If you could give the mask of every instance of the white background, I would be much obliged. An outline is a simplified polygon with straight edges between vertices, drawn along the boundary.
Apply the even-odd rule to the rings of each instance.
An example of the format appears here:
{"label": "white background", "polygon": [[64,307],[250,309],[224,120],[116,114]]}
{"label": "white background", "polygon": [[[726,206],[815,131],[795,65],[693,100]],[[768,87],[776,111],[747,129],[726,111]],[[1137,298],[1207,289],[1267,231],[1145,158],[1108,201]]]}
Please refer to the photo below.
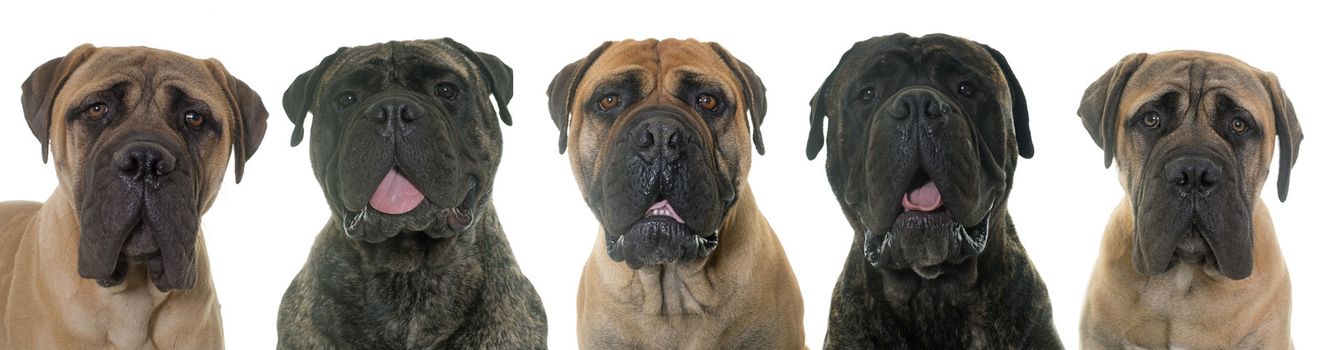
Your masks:
{"label": "white background", "polygon": [[941,3],[932,1],[853,3],[813,2],[788,5],[668,1],[581,3],[554,1],[515,4],[492,1],[405,3],[385,1],[296,3],[281,1],[242,3],[236,1],[136,3],[4,1],[0,13],[0,92],[0,152],[0,199],[45,200],[57,184],[53,165],[40,163],[39,147],[22,118],[19,87],[32,69],[84,42],[102,46],[144,45],[221,60],[231,72],[261,93],[271,114],[266,140],[246,168],[245,181],[237,186],[230,176],[203,224],[224,319],[227,344],[238,349],[271,348],[276,340],[276,313],[282,293],[306,259],[312,240],[330,215],[309,165],[307,144],[288,148],[291,127],[281,107],[281,96],[291,80],[340,46],[450,36],[476,50],[497,55],[515,70],[514,127],[504,127],[505,151],[496,182],[495,203],[519,263],[546,304],[552,348],[575,349],[575,294],[581,268],[593,245],[597,224],[578,194],[564,155],[557,154],[557,132],[547,114],[545,90],[553,75],[606,40],[655,37],[689,37],[719,42],[758,72],[768,88],[769,113],[763,126],[768,155],[754,157],[750,180],[759,204],[783,243],[804,295],[807,343],[817,349],[823,342],[831,293],[853,236],[825,180],[823,155],[811,162],[804,157],[810,97],[854,41],[903,31],[916,36],[942,31],[987,43],[1005,54],[1027,93],[1037,157],[1020,161],[1010,208],[1023,242],[1049,289],[1057,328],[1068,347],[1077,346],[1077,327],[1086,285],[1108,215],[1122,194],[1114,171],[1102,168],[1102,153],[1088,137],[1075,113],[1084,88],[1127,53],[1196,48],[1225,53],[1278,74],[1300,117],[1306,136],[1286,204],[1276,201],[1276,165],[1262,195],[1270,207],[1293,283],[1292,334],[1301,347],[1328,348],[1327,321],[1333,306],[1327,250],[1333,244],[1328,221],[1333,190],[1321,181],[1331,169],[1328,50],[1327,35],[1333,32],[1325,9],[1267,2],[1058,2],[1049,4]]}

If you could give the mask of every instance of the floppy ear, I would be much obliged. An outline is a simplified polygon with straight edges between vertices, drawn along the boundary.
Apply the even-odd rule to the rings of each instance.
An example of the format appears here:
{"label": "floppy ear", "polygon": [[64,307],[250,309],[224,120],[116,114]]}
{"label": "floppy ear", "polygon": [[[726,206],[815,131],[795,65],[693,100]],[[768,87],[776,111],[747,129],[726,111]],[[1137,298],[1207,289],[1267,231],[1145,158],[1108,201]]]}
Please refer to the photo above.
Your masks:
{"label": "floppy ear", "polygon": [[1269,93],[1275,119],[1277,136],[1280,143],[1279,147],[1279,165],[1278,194],[1280,201],[1285,202],[1288,191],[1291,171],[1297,159],[1300,144],[1303,139],[1303,133],[1292,104],[1287,97],[1276,76],[1271,73],[1263,73],[1261,77]]}
{"label": "floppy ear", "polygon": [[824,144],[824,119],[828,114],[828,110],[830,98],[828,95],[833,93],[833,83],[838,72],[851,55],[852,52],[857,50],[861,44],[875,40],[879,40],[886,37],[876,37],[859,42],[843,54],[834,70],[828,75],[820,87],[813,96],[810,102],[811,109],[810,114],[810,129],[807,144],[807,158],[811,160],[815,159],[822,148]]}
{"label": "floppy ear", "polygon": [[1010,92],[1011,106],[1015,135],[1020,155],[1024,158],[1032,158],[1034,151],[1034,147],[1029,126],[1029,115],[1024,92],[1020,84],[1003,54],[987,45],[982,45],[1001,69],[1006,80]]}
{"label": "floppy ear", "polygon": [[570,113],[573,107],[574,92],[587,70],[606,49],[614,43],[608,40],[594,50],[586,57],[565,66],[552,80],[547,90],[548,100],[548,109],[553,120],[560,133],[559,144],[559,151],[562,155],[566,148]]}
{"label": "floppy ear", "polygon": [[1109,168],[1114,160],[1118,109],[1125,84],[1146,58],[1149,55],[1145,53],[1129,54],[1123,58],[1089,86],[1085,91],[1078,113],[1085,127],[1096,144],[1104,150],[1104,166]]}
{"label": "floppy ear", "polygon": [[232,126],[234,163],[236,182],[240,183],[244,170],[244,165],[254,154],[262,141],[266,131],[268,112],[258,94],[242,81],[233,77],[217,59],[208,59],[208,64],[210,71],[223,89],[229,101],[232,114],[234,118]]}
{"label": "floppy ear", "polygon": [[84,44],[75,48],[65,56],[52,59],[36,68],[24,82],[22,86],[21,102],[27,123],[34,135],[40,143],[43,163],[47,163],[49,150],[49,128],[52,116],[53,106],[56,96],[74,70],[84,62],[97,50],[92,44]]}
{"label": "floppy ear", "polygon": [[500,118],[506,125],[512,126],[511,114],[506,106],[513,97],[513,70],[496,56],[481,52],[476,52],[450,38],[443,38],[442,41],[447,45],[453,47],[461,52],[478,67],[485,79],[496,102]]}
{"label": "floppy ear", "polygon": [[315,93],[326,70],[347,47],[342,47],[330,55],[324,58],[319,65],[299,75],[291,84],[285,92],[282,101],[285,112],[294,126],[290,144],[294,147],[300,144],[304,135],[304,121],[314,101]]}
{"label": "floppy ear", "polygon": [[745,101],[749,111],[754,144],[758,153],[763,156],[765,150],[760,130],[760,126],[766,114],[767,107],[766,96],[766,88],[763,83],[750,67],[733,56],[718,43],[708,43],[727,65],[736,79],[740,82]]}

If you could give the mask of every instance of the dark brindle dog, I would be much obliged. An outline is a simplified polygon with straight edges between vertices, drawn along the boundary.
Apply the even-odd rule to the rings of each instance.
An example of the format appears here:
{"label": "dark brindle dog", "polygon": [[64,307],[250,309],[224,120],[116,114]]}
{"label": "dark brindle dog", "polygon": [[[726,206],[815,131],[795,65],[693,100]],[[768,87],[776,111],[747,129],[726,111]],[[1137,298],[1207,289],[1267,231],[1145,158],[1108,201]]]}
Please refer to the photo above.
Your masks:
{"label": "dark brindle dog", "polygon": [[807,154],[813,160],[824,144],[824,117],[829,119],[827,170],[829,182],[856,236],[834,294],[825,348],[983,349],[1006,348],[1043,349],[1062,347],[1051,323],[1051,312],[1045,286],[1028,259],[1010,220],[1006,206],[1018,156],[1031,157],[1033,152],[1023,91],[1002,54],[995,50],[965,39],[938,34],[917,38],[900,33],[859,42],[847,52],[812,100],[811,125]]}
{"label": "dark brindle dog", "polygon": [[506,106],[512,95],[512,70],[494,56],[474,51],[450,39],[386,43],[338,50],[313,69],[297,77],[284,95],[284,108],[296,126],[291,144],[301,142],[306,112],[313,114],[310,151],[313,167],[334,215],[316,240],[307,264],[284,294],[279,319],[279,348],[485,348],[528,349],[545,347],[546,319],[540,299],[516,264],[490,200],[493,179],[501,154],[500,120],[511,122]]}

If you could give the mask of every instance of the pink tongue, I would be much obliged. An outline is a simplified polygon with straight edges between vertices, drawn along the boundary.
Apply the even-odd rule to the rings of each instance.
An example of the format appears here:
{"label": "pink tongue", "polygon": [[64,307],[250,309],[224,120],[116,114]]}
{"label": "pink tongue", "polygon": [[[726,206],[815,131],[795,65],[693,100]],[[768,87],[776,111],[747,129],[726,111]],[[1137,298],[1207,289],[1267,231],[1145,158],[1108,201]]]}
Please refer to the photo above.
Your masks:
{"label": "pink tongue", "polygon": [[376,210],[386,214],[395,215],[402,214],[412,210],[422,202],[424,197],[420,190],[398,171],[397,168],[393,168],[386,175],[370,199],[370,205]]}
{"label": "pink tongue", "polygon": [[672,218],[677,222],[682,224],[685,222],[676,212],[673,207],[669,204],[668,200],[663,200],[653,204],[646,212],[644,216],[664,215]]}
{"label": "pink tongue", "polygon": [[904,195],[902,201],[902,205],[906,211],[917,211],[928,212],[936,210],[942,206],[942,200],[936,184],[932,181]]}

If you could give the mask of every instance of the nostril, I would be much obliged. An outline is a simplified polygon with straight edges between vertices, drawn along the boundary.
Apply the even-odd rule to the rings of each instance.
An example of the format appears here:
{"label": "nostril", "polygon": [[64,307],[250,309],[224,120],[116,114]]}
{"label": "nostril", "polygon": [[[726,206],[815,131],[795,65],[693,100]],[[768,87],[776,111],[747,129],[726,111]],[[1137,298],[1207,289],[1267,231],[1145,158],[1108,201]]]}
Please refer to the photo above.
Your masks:
{"label": "nostril", "polygon": [[678,148],[678,147],[680,143],[680,135],[677,131],[677,133],[673,133],[670,137],[667,143],[668,147],[673,149]]}
{"label": "nostril", "polygon": [[155,173],[158,175],[165,175],[170,173],[174,171],[176,167],[176,162],[172,161],[156,161]]}
{"label": "nostril", "polygon": [[411,110],[411,108],[405,105],[400,107],[398,114],[399,114],[401,119],[406,122],[411,122],[419,118],[419,116]]}
{"label": "nostril", "polygon": [[641,133],[638,141],[638,145],[642,148],[648,148],[654,144],[654,138],[653,134],[650,130],[646,130]]}

